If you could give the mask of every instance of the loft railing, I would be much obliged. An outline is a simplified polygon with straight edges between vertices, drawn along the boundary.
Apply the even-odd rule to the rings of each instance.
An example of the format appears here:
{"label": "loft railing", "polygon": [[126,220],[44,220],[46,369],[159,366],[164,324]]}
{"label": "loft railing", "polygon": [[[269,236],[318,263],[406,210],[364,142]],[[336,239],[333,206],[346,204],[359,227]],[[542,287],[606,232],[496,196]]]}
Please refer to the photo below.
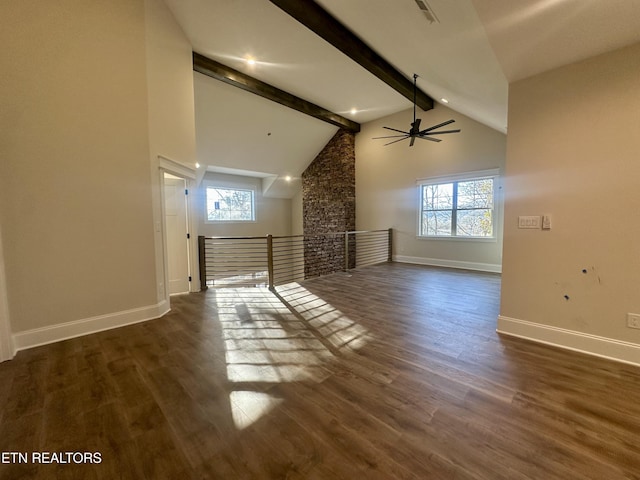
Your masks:
{"label": "loft railing", "polygon": [[386,230],[356,231],[310,235],[251,237],[198,237],[201,288],[205,289],[211,287],[250,287],[267,286],[272,289],[276,286],[383,262],[392,261],[392,229]]}
{"label": "loft railing", "polygon": [[199,249],[200,279],[202,289],[210,287],[228,287],[267,286],[269,282],[268,271],[267,237],[210,237],[198,236]]}

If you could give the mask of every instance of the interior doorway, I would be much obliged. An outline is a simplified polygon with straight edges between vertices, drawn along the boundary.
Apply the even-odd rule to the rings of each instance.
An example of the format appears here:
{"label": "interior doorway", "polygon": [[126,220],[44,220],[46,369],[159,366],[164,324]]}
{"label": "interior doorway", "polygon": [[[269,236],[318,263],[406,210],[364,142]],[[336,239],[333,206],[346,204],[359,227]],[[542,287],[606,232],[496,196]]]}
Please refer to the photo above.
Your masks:
{"label": "interior doorway", "polygon": [[190,269],[189,245],[188,192],[188,187],[186,179],[164,172],[163,176],[164,202],[164,214],[166,237],[167,265],[167,283],[169,295],[184,293],[188,293],[190,289],[191,274]]}

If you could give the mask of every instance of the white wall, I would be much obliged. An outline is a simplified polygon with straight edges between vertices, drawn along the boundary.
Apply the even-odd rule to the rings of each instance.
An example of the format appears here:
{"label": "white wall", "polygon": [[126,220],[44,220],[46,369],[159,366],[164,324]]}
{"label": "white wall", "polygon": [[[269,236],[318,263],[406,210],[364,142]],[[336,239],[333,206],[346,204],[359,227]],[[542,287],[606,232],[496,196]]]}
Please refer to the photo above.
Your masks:
{"label": "white wall", "polygon": [[[164,258],[162,225],[161,180],[159,169],[159,156],[169,159],[195,171],[196,153],[193,75],[192,66],[192,47],[183,32],[162,0],[145,0],[146,56],[150,158],[153,208],[157,301],[166,300]],[[194,250],[198,231],[192,231]]]}
{"label": "white wall", "polygon": [[407,141],[383,147],[388,140],[375,140],[371,138],[390,134],[383,126],[406,130],[410,128],[413,112],[409,110],[363,125],[362,130],[356,137],[356,216],[357,230],[394,228],[394,255],[398,260],[432,264],[499,271],[501,263],[502,201],[498,202],[496,224],[498,240],[493,242],[479,242],[441,239],[429,240],[417,238],[417,223],[418,191],[416,179],[494,168],[504,169],[506,142],[506,136],[469,118],[441,105],[436,105],[435,109],[426,112],[418,111],[424,128],[452,118],[457,121],[447,128],[460,128],[462,133],[443,135],[440,143],[417,140],[412,148]]}
{"label": "white wall", "polygon": [[0,7],[3,24],[0,37],[4,49],[1,123],[2,149],[1,183],[7,281],[12,328],[17,332],[156,303],[155,288],[147,279],[154,278],[153,236],[149,179],[144,24],[143,3],[123,0],[108,3],[46,2],[27,0],[23,2],[3,2]]}
{"label": "white wall", "polygon": [[[640,343],[640,331],[626,328],[626,312],[640,313],[640,195],[637,190],[640,173],[640,47],[633,46],[520,81],[510,85],[503,275],[500,329],[507,332],[640,363],[640,348],[633,348],[620,342]],[[518,230],[517,215],[552,215],[552,230]]]}
{"label": "white wall", "polygon": [[[54,2],[26,1],[0,3],[2,55],[0,84],[0,208],[10,322],[18,349],[157,316],[163,312],[163,303],[158,301],[154,247],[154,211],[149,161],[158,150],[180,157],[192,155],[193,126],[177,124],[189,117],[188,106],[179,106],[179,118],[168,121],[178,103],[189,99],[189,88],[183,79],[191,75],[190,56],[182,36],[167,17],[162,1],[116,0],[107,3],[64,0]],[[160,67],[173,69],[158,81],[146,82]],[[161,96],[170,110],[161,111]],[[158,54],[166,47],[166,58]]]}
{"label": "white wall", "polygon": [[[291,235],[292,208],[290,199],[267,198],[262,195],[261,178],[207,172],[197,192],[198,216],[198,230],[200,235],[209,236],[265,236],[269,234],[277,236],[286,236]],[[206,204],[205,189],[208,184],[212,184],[251,189],[255,189],[255,204],[256,222],[231,222],[209,223],[205,222],[205,211]]]}

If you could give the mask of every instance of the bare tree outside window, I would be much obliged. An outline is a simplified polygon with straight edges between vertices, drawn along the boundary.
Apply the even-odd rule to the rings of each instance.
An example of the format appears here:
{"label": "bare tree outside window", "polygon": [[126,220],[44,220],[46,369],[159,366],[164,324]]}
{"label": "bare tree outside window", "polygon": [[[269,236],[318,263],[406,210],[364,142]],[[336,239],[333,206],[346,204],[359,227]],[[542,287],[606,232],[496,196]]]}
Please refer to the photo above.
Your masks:
{"label": "bare tree outside window", "polygon": [[422,235],[428,236],[451,235],[453,212],[453,183],[447,183],[449,184],[427,185],[423,187],[422,200]]}
{"label": "bare tree outside window", "polygon": [[420,187],[421,197],[420,236],[479,237],[493,237],[494,187],[494,177],[435,184],[425,184]]}
{"label": "bare tree outside window", "polygon": [[255,221],[254,194],[253,190],[246,190],[229,188],[211,187],[207,187],[206,191],[207,221],[212,222],[237,221]]}

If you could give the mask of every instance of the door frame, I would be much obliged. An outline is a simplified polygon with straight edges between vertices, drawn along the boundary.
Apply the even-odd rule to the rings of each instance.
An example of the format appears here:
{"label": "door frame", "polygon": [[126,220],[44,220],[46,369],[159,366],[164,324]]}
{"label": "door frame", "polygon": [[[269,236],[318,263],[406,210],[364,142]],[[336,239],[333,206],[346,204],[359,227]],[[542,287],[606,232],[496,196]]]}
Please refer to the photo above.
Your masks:
{"label": "door frame", "polygon": [[195,292],[200,291],[199,276],[197,273],[199,268],[198,262],[197,237],[196,224],[193,218],[193,214],[196,210],[196,197],[195,193],[196,181],[196,172],[192,169],[167,158],[162,156],[158,156],[159,164],[159,174],[161,213],[163,262],[163,275],[165,298],[169,301],[168,284],[169,281],[168,262],[167,234],[164,181],[164,174],[167,173],[177,177],[183,178],[189,193],[187,196],[186,205],[187,226],[190,236],[188,243],[189,257],[189,268],[192,280],[189,283],[189,292]]}
{"label": "door frame", "polygon": [[[191,289],[192,268],[190,263],[191,257],[190,246],[190,229],[188,223],[187,205],[188,199],[188,185],[186,179],[165,171],[163,180],[164,202],[165,209],[164,216],[166,227],[167,270],[169,276],[167,286],[170,295],[188,293]],[[170,217],[168,209],[177,209],[175,213],[178,217],[179,223],[171,226],[169,222]],[[178,268],[178,271],[172,273],[171,269],[172,265]],[[178,285],[173,285],[175,281]]]}
{"label": "door frame", "polygon": [[12,359],[15,355],[16,351],[10,324],[6,278],[5,269],[3,248],[1,226],[0,224],[0,362]]}

